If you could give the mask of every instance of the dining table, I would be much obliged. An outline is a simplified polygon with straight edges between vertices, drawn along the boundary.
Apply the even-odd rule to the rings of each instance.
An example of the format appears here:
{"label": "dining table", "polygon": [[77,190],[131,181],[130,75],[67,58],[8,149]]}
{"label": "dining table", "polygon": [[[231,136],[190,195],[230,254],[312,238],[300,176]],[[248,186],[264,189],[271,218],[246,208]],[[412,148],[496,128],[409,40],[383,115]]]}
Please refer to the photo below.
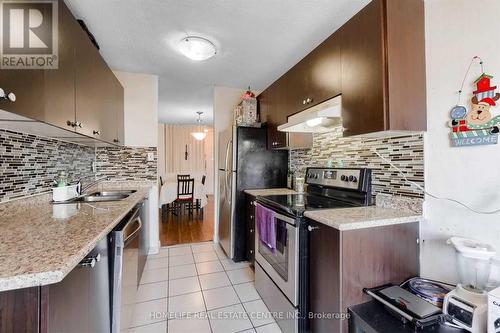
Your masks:
{"label": "dining table", "polygon": [[[164,205],[173,203],[177,198],[177,187],[178,183],[177,180],[173,181],[174,180],[167,180],[162,184],[160,191],[159,206],[160,208]],[[208,201],[207,196],[206,186],[199,181],[200,180],[195,179],[194,186],[194,191],[193,195],[195,204],[198,199],[200,203],[200,209],[207,205]]]}

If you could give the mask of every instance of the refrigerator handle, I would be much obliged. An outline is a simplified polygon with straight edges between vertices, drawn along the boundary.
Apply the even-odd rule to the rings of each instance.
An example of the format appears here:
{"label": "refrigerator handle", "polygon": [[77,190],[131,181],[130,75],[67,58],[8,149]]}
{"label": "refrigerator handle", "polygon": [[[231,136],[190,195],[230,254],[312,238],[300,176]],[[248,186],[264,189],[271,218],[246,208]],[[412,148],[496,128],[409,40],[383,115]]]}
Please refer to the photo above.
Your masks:
{"label": "refrigerator handle", "polygon": [[230,204],[231,204],[231,200],[230,195],[228,198],[228,176],[230,176],[232,172],[232,165],[230,170],[228,166],[230,147],[231,149],[232,140],[229,140],[227,145],[226,152],[226,168],[225,187],[225,196]]}
{"label": "refrigerator handle", "polygon": [[[229,154],[230,146],[232,142],[232,138],[231,140],[229,140],[226,146],[226,150],[225,163],[225,169],[227,173],[228,170],[228,166]],[[232,166],[231,167],[232,169]]]}

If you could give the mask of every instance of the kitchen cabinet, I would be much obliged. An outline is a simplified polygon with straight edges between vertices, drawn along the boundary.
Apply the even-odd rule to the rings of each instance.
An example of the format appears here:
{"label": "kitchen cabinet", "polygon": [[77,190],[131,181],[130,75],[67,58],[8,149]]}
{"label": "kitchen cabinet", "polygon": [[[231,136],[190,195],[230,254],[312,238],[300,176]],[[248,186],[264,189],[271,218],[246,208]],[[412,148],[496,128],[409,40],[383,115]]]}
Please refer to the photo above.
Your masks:
{"label": "kitchen cabinet", "polygon": [[262,122],[266,123],[267,135],[267,145],[268,149],[283,148],[286,144],[286,133],[280,132],[276,128],[286,121],[286,116],[280,108],[279,110],[280,102],[282,103],[284,96],[284,87],[279,80],[258,96],[258,101],[260,117]]}
{"label": "kitchen cabinet", "polygon": [[342,115],[345,136],[387,131],[426,131],[426,95],[425,72],[424,9],[423,1],[417,0],[398,1],[394,0],[374,0],[359,12],[340,28],[341,48]]}
{"label": "kitchen cabinet", "polygon": [[246,228],[247,250],[247,260],[253,264],[255,260],[255,227],[256,229],[255,220],[255,209],[256,197],[246,193],[246,217],[247,215],[246,221],[247,225]]}
{"label": "kitchen cabinet", "polygon": [[[69,332],[109,332],[110,326],[110,318],[108,256],[107,238],[103,238],[88,256],[73,269],[61,282],[50,285],[0,292],[0,332],[5,333],[30,332]],[[92,258],[96,258],[98,253],[100,258],[92,263]]]}
{"label": "kitchen cabinet", "polygon": [[41,104],[44,108],[41,115],[32,117],[33,118],[63,128],[72,130],[73,129],[68,123],[72,123],[76,122],[75,107],[75,70],[78,66],[75,53],[75,41],[74,36],[80,33],[81,29],[69,10],[66,6],[59,6],[58,20],[59,24],[58,49],[59,54],[58,57],[58,69],[44,70],[43,96],[44,102]]}
{"label": "kitchen cabinet", "polygon": [[[362,289],[366,287],[373,287],[389,283],[399,284],[409,277],[418,275],[418,244],[419,222],[404,224],[342,231],[308,219],[309,231],[309,299],[310,313],[347,313],[347,307],[368,301],[369,297],[363,294]],[[309,323],[311,332],[327,332],[332,333],[347,332],[347,320],[339,320],[312,318]]]}
{"label": "kitchen cabinet", "polygon": [[345,136],[368,134],[380,132],[389,133],[395,131],[426,131],[426,98],[424,21],[423,0],[373,0],[340,28],[263,92],[258,98],[260,103],[265,103],[264,109],[269,129],[268,134],[271,148],[281,148],[286,146],[286,134],[277,132],[276,127],[286,122],[287,117],[341,94],[342,98],[342,118]]}
{"label": "kitchen cabinet", "polygon": [[40,302],[40,287],[33,287],[31,288],[27,288],[2,292],[0,294],[0,332],[5,333],[30,332],[39,332],[40,328],[41,316],[43,312],[41,308],[42,304]]}
{"label": "kitchen cabinet", "polygon": [[282,77],[286,87],[286,98],[281,108],[285,109],[286,117],[313,106],[333,97],[341,93],[340,39],[338,34],[333,34],[304,58],[288,72]]}
{"label": "kitchen cabinet", "polygon": [[123,88],[105,62],[99,52],[91,42],[87,34],[79,25],[63,1],[59,0],[58,5],[58,58],[59,64],[57,69],[35,70],[18,69],[14,70],[0,69],[0,88],[4,89],[7,93],[12,92],[16,94],[16,102],[0,99],[0,109],[17,114],[110,143],[118,144],[124,142]]}

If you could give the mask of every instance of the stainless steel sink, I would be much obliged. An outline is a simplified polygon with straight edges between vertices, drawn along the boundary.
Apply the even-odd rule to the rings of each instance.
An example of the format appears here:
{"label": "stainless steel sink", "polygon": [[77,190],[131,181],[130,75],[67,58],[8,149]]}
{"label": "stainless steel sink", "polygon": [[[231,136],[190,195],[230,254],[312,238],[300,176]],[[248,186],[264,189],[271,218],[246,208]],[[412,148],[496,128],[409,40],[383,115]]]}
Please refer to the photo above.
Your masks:
{"label": "stainless steel sink", "polygon": [[64,203],[85,202],[100,202],[115,201],[119,201],[127,198],[132,194],[136,192],[136,190],[112,190],[108,191],[99,191],[87,194],[85,194],[65,202],[57,202],[60,203]]}
{"label": "stainless steel sink", "polygon": [[115,201],[119,201],[129,197],[129,194],[115,194],[111,195],[85,195],[78,198],[74,201],[89,202],[94,202]]}
{"label": "stainless steel sink", "polygon": [[130,196],[128,195],[132,194],[136,192],[136,190],[111,190],[109,191],[101,191],[95,192],[85,195],[86,196],[106,197],[120,196],[123,195]]}

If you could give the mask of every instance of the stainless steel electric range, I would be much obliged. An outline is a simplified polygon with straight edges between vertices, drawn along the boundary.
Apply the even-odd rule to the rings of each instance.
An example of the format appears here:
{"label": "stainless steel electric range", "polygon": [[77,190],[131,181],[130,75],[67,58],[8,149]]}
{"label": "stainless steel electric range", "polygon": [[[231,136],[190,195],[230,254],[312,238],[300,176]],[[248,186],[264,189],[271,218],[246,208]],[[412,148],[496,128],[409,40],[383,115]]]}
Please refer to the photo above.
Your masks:
{"label": "stainless steel electric range", "polygon": [[306,173],[307,193],[299,194],[264,196],[257,197],[257,204],[273,211],[276,242],[275,248],[271,249],[259,240],[259,232],[257,228],[255,249],[256,253],[255,260],[256,288],[283,332],[308,332],[308,286],[309,238],[308,233],[310,228],[304,214],[307,210],[328,209],[367,206],[372,203],[371,182],[371,169],[339,168],[308,168]]}

